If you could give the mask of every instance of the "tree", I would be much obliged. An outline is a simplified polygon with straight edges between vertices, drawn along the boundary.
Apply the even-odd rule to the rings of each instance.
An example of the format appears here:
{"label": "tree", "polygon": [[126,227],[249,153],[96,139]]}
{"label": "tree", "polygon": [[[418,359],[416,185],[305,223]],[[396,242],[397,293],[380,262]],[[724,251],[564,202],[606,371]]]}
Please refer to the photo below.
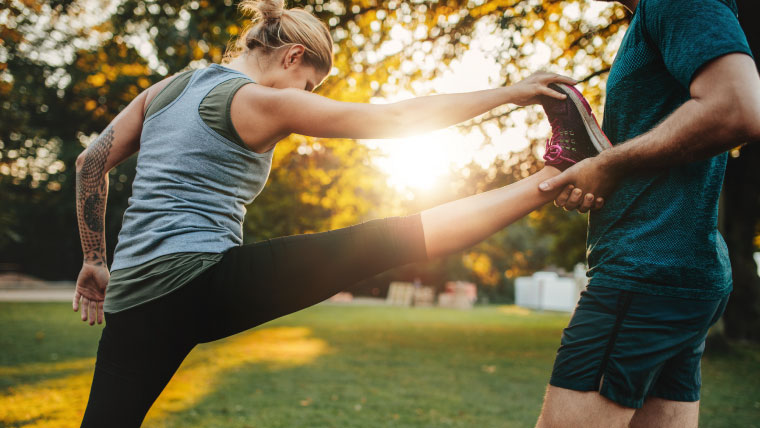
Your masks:
{"label": "tree", "polygon": [[[0,108],[4,118],[0,127],[0,206],[0,262],[17,264],[27,272],[46,278],[74,278],[81,259],[73,207],[74,158],[139,91],[186,66],[197,67],[221,60],[226,43],[243,29],[245,18],[239,17],[232,1],[184,0],[112,0],[95,15],[76,0],[62,0],[50,2],[11,0],[5,15],[0,15]],[[402,89],[419,96],[433,91],[429,81],[446,70],[448,64],[460,57],[481,34],[493,36],[486,54],[503,64],[500,83],[516,81],[541,67],[586,79],[585,93],[595,106],[601,106],[604,78],[627,18],[621,7],[609,7],[591,19],[585,15],[592,6],[587,0],[547,1],[534,0],[426,1],[345,1],[301,0],[288,3],[314,12],[329,25],[336,41],[335,72],[319,90],[320,94],[347,101],[362,101],[390,95]],[[294,136],[279,144],[275,154],[275,168],[263,193],[250,208],[245,225],[246,240],[335,228],[382,215],[407,213],[519,179],[537,168],[542,135],[536,135],[530,147],[521,153],[505,155],[488,168],[471,165],[467,178],[456,170],[439,194],[409,201],[385,187],[385,176],[370,162],[374,151],[353,141],[316,139]],[[507,231],[467,255],[450,257],[435,269],[469,276],[480,268],[481,278],[492,278],[478,254],[486,255],[503,283],[505,271],[518,261],[503,256],[521,251],[510,246]],[[134,158],[113,170],[106,224],[109,255],[113,249],[134,174]],[[564,254],[576,254],[553,263],[568,265],[582,255],[583,241],[576,236],[537,240],[532,252],[573,247]],[[514,111],[506,106],[465,125],[462,129],[512,125]],[[560,221],[582,222],[583,216],[549,212],[528,220],[525,227]],[[544,121],[539,108],[530,108],[526,120],[532,127]],[[539,235],[547,237],[552,231],[538,227]]]}

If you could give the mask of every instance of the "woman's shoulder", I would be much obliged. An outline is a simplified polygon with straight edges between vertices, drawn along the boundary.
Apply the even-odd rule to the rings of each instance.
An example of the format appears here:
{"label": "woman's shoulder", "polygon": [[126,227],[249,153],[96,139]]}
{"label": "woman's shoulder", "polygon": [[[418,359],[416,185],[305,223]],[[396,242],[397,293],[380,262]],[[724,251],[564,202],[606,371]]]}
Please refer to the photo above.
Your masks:
{"label": "woman's shoulder", "polygon": [[180,93],[188,83],[192,75],[195,70],[186,70],[165,78],[149,87],[146,91],[146,95],[144,117],[148,117],[150,112],[160,110],[160,108],[155,108],[160,104],[169,104],[159,102],[161,98],[169,98],[169,103],[173,98],[169,92],[176,92],[171,89],[179,89]]}

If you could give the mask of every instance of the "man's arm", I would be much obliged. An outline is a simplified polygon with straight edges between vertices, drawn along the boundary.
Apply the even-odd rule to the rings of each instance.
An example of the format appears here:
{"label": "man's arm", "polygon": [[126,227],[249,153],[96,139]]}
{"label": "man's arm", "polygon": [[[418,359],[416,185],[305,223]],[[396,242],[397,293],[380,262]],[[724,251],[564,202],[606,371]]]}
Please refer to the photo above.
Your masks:
{"label": "man's arm", "polygon": [[691,98],[657,126],[645,134],[603,152],[596,157],[585,160],[570,168],[560,175],[541,184],[540,188],[545,191],[565,187],[555,203],[569,210],[576,209],[586,212],[593,201],[580,201],[581,193],[591,193],[600,197],[607,197],[616,186],[621,178],[636,171],[660,169],[706,159],[731,149],[745,142],[760,139],[760,78],[754,62],[748,55],[736,53],[722,56],[706,64],[695,76],[690,85]]}

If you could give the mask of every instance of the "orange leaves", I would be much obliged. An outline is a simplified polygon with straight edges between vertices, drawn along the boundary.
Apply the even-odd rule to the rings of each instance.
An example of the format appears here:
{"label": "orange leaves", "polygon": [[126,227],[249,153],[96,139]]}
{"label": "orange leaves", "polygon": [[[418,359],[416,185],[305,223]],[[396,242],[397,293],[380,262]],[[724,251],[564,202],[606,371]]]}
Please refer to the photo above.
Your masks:
{"label": "orange leaves", "polygon": [[204,51],[197,46],[196,45],[193,49],[193,59],[198,60],[202,59],[204,56]]}
{"label": "orange leaves", "polygon": [[133,77],[150,75],[150,70],[146,65],[142,64],[130,63],[111,65],[105,63],[100,66],[102,76],[103,75],[108,81],[114,81],[123,76]]}
{"label": "orange leaves", "polygon": [[463,257],[463,262],[464,266],[472,271],[477,277],[482,284],[489,285],[497,285],[501,278],[501,274],[495,267],[491,259],[487,254],[475,252],[468,252]]}
{"label": "orange leaves", "polygon": [[[96,108],[103,103],[101,96],[116,102],[128,102],[143,90],[150,86],[151,82],[148,77],[153,73],[144,61],[135,59],[135,51],[129,48],[123,42],[114,42],[101,46],[96,52],[78,51],[75,67],[86,75],[73,85],[73,93],[83,96],[81,101],[74,101],[74,103],[80,102],[84,110],[93,112],[94,117],[101,117],[108,114],[111,107]],[[113,111],[114,115],[119,111]]]}
{"label": "orange leaves", "polygon": [[221,62],[223,54],[223,50],[219,47],[215,46],[212,46],[209,50],[209,54],[214,62],[217,63]]}
{"label": "orange leaves", "polygon": [[470,12],[471,16],[476,18],[492,14],[493,13],[502,11],[508,8],[515,3],[515,0],[494,0],[492,1],[488,1],[481,5],[472,9]]}
{"label": "orange leaves", "polygon": [[147,62],[138,56],[136,51],[128,46],[123,41],[114,39],[92,51],[81,50],[77,52],[73,69],[74,73],[71,91],[75,96],[70,102],[71,108],[81,111],[88,112],[91,118],[96,120],[107,119],[116,115],[120,109],[134,98],[143,90],[151,85],[150,76],[155,73],[148,67]]}
{"label": "orange leaves", "polygon": [[101,73],[96,73],[98,74],[91,75],[87,77],[87,83],[95,87],[99,87],[106,83],[106,78],[105,74]]}
{"label": "orange leaves", "polygon": [[14,29],[9,28],[3,24],[0,28],[0,45],[6,44],[6,40],[15,43],[17,43],[21,41],[23,37],[21,33]]}
{"label": "orange leaves", "polygon": [[29,8],[35,11],[36,12],[40,12],[42,9],[42,5],[47,2],[45,2],[34,0],[21,0],[21,2],[24,6]]}
{"label": "orange leaves", "polygon": [[116,72],[120,75],[130,76],[141,76],[150,75],[151,73],[150,69],[145,64],[135,63],[129,63],[114,67]]}
{"label": "orange leaves", "polygon": [[0,82],[0,95],[6,95],[10,93],[13,87],[12,83],[4,82]]}

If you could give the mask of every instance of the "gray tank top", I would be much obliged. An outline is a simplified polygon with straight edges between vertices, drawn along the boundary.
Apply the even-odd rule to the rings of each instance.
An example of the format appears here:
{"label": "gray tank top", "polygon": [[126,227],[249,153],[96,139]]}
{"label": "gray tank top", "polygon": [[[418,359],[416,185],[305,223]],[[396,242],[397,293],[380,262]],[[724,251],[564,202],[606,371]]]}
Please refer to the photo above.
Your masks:
{"label": "gray tank top", "polygon": [[180,96],[144,121],[137,163],[137,170],[128,207],[125,213],[114,256],[111,271],[136,266],[164,255],[183,252],[220,253],[242,244],[242,223],[247,206],[261,191],[269,175],[273,150],[260,154],[246,149],[211,129],[199,115],[200,104],[210,91],[222,82],[248,76],[236,71],[214,64],[206,68],[195,71]]}

